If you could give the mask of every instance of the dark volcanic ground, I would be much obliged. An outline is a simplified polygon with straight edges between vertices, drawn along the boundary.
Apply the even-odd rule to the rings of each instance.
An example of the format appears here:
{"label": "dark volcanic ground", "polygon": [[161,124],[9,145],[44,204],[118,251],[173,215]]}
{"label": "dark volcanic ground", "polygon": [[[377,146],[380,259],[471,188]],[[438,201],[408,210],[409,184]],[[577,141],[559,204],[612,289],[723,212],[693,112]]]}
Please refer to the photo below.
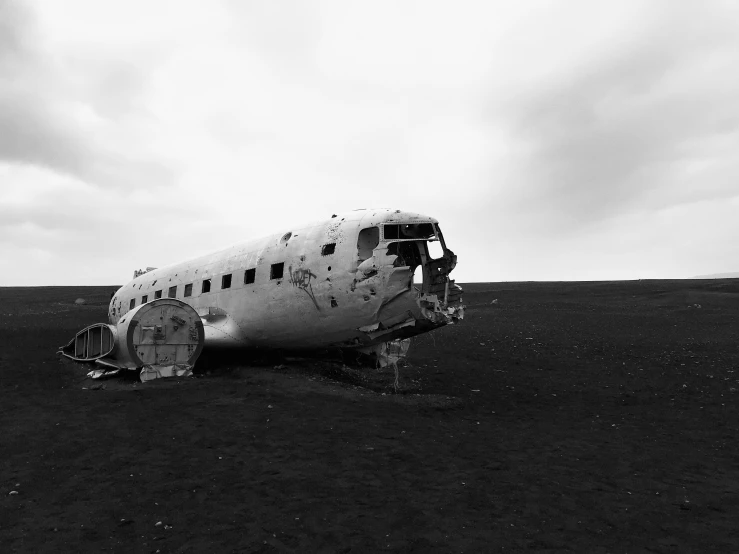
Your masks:
{"label": "dark volcanic ground", "polygon": [[[295,360],[198,363],[202,377],[149,383],[108,382],[105,389],[91,390],[85,367],[55,356],[55,351],[85,325],[105,320],[110,288],[0,288],[0,549],[4,552],[114,551],[119,552],[483,552],[495,551],[656,552],[739,552],[739,410],[739,280],[576,283],[495,283],[465,285],[466,321],[413,340],[408,367],[401,369],[403,394],[390,394],[392,372],[345,367],[338,361]],[[76,307],[75,298],[84,297],[89,304]]]}

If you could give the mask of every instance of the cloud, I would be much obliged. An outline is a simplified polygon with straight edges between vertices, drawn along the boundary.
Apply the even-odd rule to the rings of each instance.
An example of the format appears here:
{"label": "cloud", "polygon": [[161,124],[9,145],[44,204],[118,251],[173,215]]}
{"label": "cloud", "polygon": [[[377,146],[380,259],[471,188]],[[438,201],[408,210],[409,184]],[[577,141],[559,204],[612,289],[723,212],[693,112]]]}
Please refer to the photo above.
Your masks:
{"label": "cloud", "polygon": [[[736,189],[739,108],[737,104],[737,10],[728,2],[703,6],[670,2],[591,2],[466,3],[453,9],[441,2],[376,2],[369,6],[337,1],[301,2],[180,1],[104,3],[93,0],[0,2],[0,179],[5,187],[0,198],[0,244],[6,278],[18,284],[29,277],[14,270],[27,264],[34,275],[54,275],[57,283],[109,282],[127,278],[134,267],[165,264],[346,210],[377,206],[404,208],[437,217],[460,260],[458,280],[641,275],[647,266],[692,275],[736,268],[694,266],[720,254],[702,245],[736,229],[728,222],[711,226],[712,214],[723,219]],[[691,213],[696,240],[689,241],[679,225]],[[71,260],[94,260],[96,269],[83,272]],[[633,237],[653,239],[654,248]],[[679,265],[669,257],[680,251]]]}
{"label": "cloud", "polygon": [[34,51],[34,24],[32,15],[22,4],[9,0],[1,0],[0,5],[0,71],[4,77],[0,80],[0,160],[54,167],[71,172],[79,171],[85,156],[85,148],[75,139],[67,135],[61,120],[53,105],[49,105],[43,97],[45,93],[36,70],[41,70],[44,63],[38,52]]}
{"label": "cloud", "polygon": [[22,30],[29,25],[29,12],[25,9],[21,3],[14,0],[0,0],[0,62],[4,71],[13,68],[17,63],[17,58],[22,58],[29,48],[27,38]]}
{"label": "cloud", "polygon": [[116,57],[115,53],[91,50],[87,45],[82,56],[77,49],[54,48],[44,36],[44,27],[27,5],[9,0],[2,0],[0,11],[2,15],[0,47],[0,67],[3,77],[0,81],[0,161],[44,167],[77,177],[98,186],[136,187],[170,185],[176,177],[175,170],[143,148],[141,138],[147,131],[146,113],[140,112],[131,117],[131,106],[144,88],[145,72],[136,68],[141,59],[128,60]]}
{"label": "cloud", "polygon": [[556,74],[552,80],[525,91],[507,105],[511,114],[507,119],[511,135],[519,146],[517,188],[509,193],[514,206],[549,212],[543,220],[575,227],[632,210],[655,209],[698,200],[730,197],[737,192],[731,175],[736,175],[739,164],[730,160],[739,138],[739,104],[730,100],[739,94],[739,82],[729,75],[739,62],[739,38],[736,34],[737,11],[702,5],[670,5],[666,10],[645,14],[648,18],[643,29],[615,44],[584,64]]}

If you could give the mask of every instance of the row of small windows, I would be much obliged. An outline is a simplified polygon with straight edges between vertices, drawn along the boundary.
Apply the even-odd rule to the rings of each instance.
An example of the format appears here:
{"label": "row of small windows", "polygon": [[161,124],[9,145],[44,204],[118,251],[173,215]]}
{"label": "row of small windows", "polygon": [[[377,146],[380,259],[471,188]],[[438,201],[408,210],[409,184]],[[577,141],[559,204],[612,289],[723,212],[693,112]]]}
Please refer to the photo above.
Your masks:
{"label": "row of small windows", "polygon": [[[284,273],[284,262],[272,264],[270,268],[270,280],[281,279]],[[246,269],[244,275],[244,284],[251,284],[255,282],[256,272],[256,268]],[[232,274],[226,274],[221,277],[221,289],[226,289],[231,288],[232,282]],[[202,280],[201,293],[207,293],[211,291],[211,278]],[[184,297],[188,297],[192,296],[193,284],[191,283],[184,286]],[[177,286],[171,286],[168,291],[168,298],[175,298],[177,294]],[[158,299],[162,297],[162,290],[156,290],[153,298]],[[141,304],[148,302],[148,295],[141,296]],[[135,308],[135,298],[130,300],[130,305],[129,309]]]}
{"label": "row of small windows", "polygon": [[[177,287],[173,286],[169,288],[168,293],[168,297],[170,298],[174,298],[176,297]],[[157,290],[154,295],[155,299],[158,299],[162,297],[162,290]],[[146,298],[146,296],[145,296],[141,298]]]}

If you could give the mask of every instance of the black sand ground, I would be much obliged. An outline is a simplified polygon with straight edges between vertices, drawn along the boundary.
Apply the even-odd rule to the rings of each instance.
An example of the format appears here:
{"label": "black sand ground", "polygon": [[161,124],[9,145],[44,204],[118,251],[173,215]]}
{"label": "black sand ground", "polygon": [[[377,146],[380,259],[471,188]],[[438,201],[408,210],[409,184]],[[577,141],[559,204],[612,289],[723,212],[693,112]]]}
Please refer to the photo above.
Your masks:
{"label": "black sand ground", "polygon": [[[588,283],[496,283],[466,285],[467,319],[462,323],[413,340],[409,367],[401,370],[404,395],[388,394],[391,374],[368,371],[367,379],[337,362],[283,360],[279,370],[268,360],[198,367],[203,377],[141,384],[111,383],[94,391],[84,367],[56,357],[55,350],[85,325],[105,320],[107,300],[113,288],[0,288],[0,551],[5,552],[377,552],[474,552],[517,551],[632,552],[739,552],[739,410],[739,280]],[[89,303],[75,306],[78,296]]]}

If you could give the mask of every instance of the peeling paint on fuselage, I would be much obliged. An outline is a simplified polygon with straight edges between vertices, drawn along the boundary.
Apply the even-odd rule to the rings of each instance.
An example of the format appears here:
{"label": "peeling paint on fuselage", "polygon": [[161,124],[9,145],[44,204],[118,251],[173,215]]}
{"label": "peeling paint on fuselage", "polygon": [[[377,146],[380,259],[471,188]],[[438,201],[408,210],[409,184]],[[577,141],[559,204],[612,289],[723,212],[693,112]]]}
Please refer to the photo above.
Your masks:
{"label": "peeling paint on fuselage", "polygon": [[[438,223],[435,219],[415,213],[384,209],[360,210],[335,216],[328,220],[297,228],[286,228],[284,232],[263,239],[245,242],[215,253],[184,262],[152,270],[137,277],[117,291],[110,305],[109,320],[114,325],[128,310],[132,301],[139,306],[143,296],[153,300],[156,291],[162,290],[166,296],[171,286],[176,288],[176,297],[194,307],[202,317],[206,332],[206,343],[253,347],[280,348],[360,347],[419,334],[461,318],[464,314],[461,299],[452,306],[444,302],[441,294],[429,294],[431,283],[425,264],[430,261],[424,240],[415,241],[422,261],[423,285],[413,285],[413,267],[398,265],[398,256],[388,253],[388,245],[398,240],[385,240],[381,233],[369,264],[358,258],[357,240],[361,229],[392,223]],[[456,262],[453,254],[444,246],[447,270],[445,280]],[[271,279],[271,265],[283,263],[283,277]],[[245,270],[256,268],[255,282],[245,283]],[[328,244],[335,244],[332,254],[324,254],[322,248]],[[202,282],[211,279],[210,292],[202,292]],[[222,288],[224,275],[231,275],[229,288]],[[185,285],[191,285],[192,296],[184,296]],[[372,333],[359,329],[377,325]]]}

